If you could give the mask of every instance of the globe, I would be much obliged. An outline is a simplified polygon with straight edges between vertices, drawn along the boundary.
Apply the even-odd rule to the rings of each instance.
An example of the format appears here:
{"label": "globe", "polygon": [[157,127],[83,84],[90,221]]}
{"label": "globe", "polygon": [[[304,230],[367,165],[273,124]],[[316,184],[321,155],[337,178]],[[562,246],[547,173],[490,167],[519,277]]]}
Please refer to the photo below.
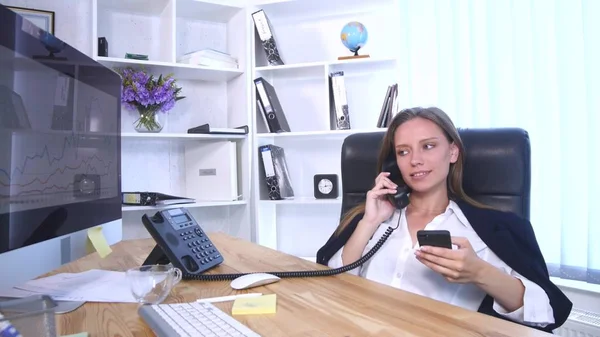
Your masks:
{"label": "globe", "polygon": [[355,54],[353,55],[358,57],[358,50],[363,47],[366,43],[368,38],[368,33],[366,28],[361,22],[353,21],[348,23],[342,28],[341,35],[341,40],[345,47]]}
{"label": "globe", "polygon": [[64,42],[57,38],[52,34],[48,32],[42,30],[40,38],[41,42],[49,52],[53,54],[56,53],[60,53],[66,46],[65,42]]}

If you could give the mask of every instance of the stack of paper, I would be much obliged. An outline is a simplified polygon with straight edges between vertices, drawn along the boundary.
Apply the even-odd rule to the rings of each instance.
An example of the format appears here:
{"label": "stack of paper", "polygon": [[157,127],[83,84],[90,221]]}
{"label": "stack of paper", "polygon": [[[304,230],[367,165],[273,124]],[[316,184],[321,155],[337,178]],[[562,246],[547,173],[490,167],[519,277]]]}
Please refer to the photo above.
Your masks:
{"label": "stack of paper", "polygon": [[11,297],[23,297],[40,294],[45,294],[58,301],[114,302],[133,303],[136,301],[131,292],[129,283],[124,272],[98,270],[94,270],[78,273],[63,273],[43,278],[32,280],[13,288],[0,291],[0,296]]}
{"label": "stack of paper", "polygon": [[185,54],[179,59],[180,64],[181,63],[197,65],[220,68],[232,68],[236,69],[239,68],[238,59],[226,53],[212,49],[205,49],[196,51]]}

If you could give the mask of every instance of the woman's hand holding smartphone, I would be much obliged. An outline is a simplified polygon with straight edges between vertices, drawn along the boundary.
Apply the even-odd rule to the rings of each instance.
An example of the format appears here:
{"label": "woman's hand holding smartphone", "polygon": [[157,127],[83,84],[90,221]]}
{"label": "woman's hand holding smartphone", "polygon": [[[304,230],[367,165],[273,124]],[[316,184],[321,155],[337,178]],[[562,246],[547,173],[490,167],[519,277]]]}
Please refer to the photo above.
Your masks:
{"label": "woman's hand holding smartphone", "polygon": [[452,241],[451,236],[449,231],[445,230],[419,230],[417,233],[417,239],[420,246],[431,246],[452,249]]}
{"label": "woman's hand holding smartphone", "polygon": [[[449,231],[443,230],[431,231],[433,230],[424,230],[417,233],[417,237],[421,248],[415,251],[416,258],[425,265],[445,277],[447,281],[455,283],[477,283],[485,272],[486,268],[489,264],[478,257],[467,238],[461,237],[451,237]],[[453,244],[457,245],[457,249],[452,249]]]}

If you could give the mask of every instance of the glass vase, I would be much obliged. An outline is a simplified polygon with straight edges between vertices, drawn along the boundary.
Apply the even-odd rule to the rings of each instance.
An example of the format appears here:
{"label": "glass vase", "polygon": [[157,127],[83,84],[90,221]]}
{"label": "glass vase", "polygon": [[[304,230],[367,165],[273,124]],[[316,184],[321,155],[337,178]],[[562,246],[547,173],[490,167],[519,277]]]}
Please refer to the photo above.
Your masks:
{"label": "glass vase", "polygon": [[162,131],[163,127],[163,123],[158,113],[154,112],[143,111],[139,111],[139,117],[134,124],[136,132],[147,133],[157,133]]}

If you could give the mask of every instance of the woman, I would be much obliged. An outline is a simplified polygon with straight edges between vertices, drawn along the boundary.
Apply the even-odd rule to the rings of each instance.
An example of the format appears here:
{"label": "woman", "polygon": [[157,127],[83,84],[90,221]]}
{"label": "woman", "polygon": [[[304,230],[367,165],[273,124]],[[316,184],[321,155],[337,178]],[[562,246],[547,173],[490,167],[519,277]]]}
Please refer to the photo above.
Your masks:
{"label": "woman", "polygon": [[[414,108],[401,111],[395,116],[385,136],[379,156],[379,174],[372,189],[367,193],[365,202],[348,212],[333,235],[317,254],[317,262],[335,268],[350,264],[359,259],[371,249],[389,227],[397,227],[379,250],[366,263],[349,272],[372,280],[445,302],[548,331],[558,328],[568,317],[572,304],[560,290],[550,281],[543,256],[540,251],[530,223],[514,214],[493,209],[477,202],[466,195],[462,187],[464,148],[458,133],[449,117],[438,108]],[[454,249],[427,246],[419,247],[416,237],[417,230],[447,230],[451,232]],[[402,187],[409,187],[408,206],[397,209],[389,199]],[[384,163],[390,160],[396,164],[399,177],[393,178],[389,172],[383,171]]]}

